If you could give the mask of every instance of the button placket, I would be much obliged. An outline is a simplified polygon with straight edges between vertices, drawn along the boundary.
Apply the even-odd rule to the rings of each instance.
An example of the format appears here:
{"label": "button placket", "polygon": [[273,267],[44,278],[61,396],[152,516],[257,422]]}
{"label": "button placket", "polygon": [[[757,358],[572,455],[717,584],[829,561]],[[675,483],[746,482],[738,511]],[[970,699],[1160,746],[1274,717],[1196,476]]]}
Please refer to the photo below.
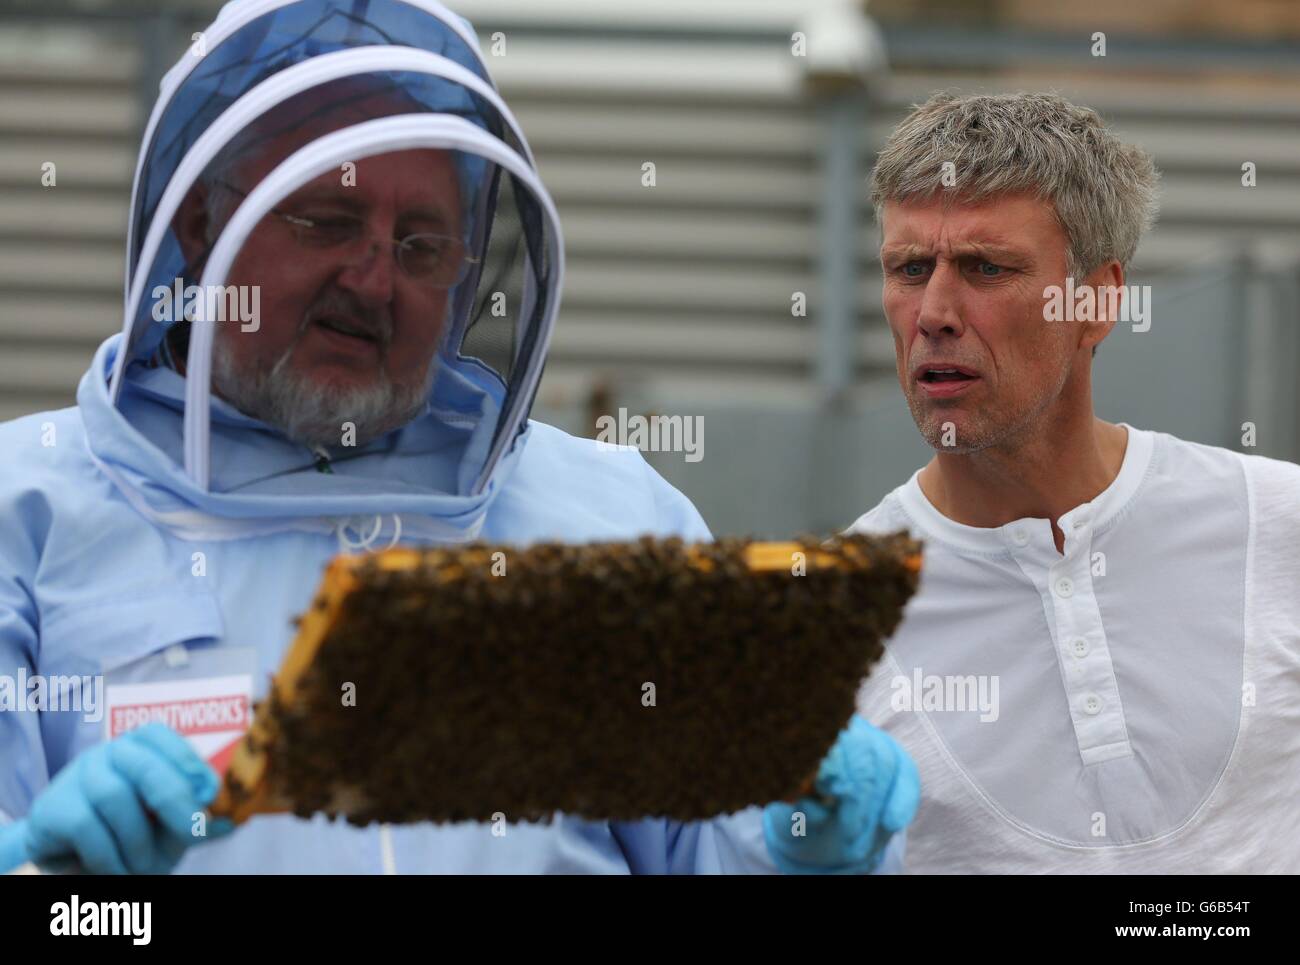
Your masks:
{"label": "button placket", "polygon": [[1065,540],[1064,552],[1065,558],[1071,558],[1079,551],[1080,543],[1084,544],[1085,550],[1090,543],[1090,526],[1092,511],[1092,504],[1084,504],[1062,517],[1058,522]]}
{"label": "button placket", "polygon": [[1066,536],[1066,555],[1051,566],[1047,578],[1047,589],[1053,605],[1058,659],[1079,751],[1085,765],[1131,755],[1124,716],[1099,610],[1093,590],[1091,570],[1091,533],[1085,515],[1062,521]]}

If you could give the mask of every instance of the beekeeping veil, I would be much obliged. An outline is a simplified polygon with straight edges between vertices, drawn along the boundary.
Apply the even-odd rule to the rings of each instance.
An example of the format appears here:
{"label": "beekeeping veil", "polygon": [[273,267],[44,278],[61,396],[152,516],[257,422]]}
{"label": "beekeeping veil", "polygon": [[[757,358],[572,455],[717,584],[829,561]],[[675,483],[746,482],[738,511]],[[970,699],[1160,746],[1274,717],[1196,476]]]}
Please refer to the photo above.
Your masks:
{"label": "beekeeping veil", "polygon": [[[525,428],[558,304],[563,268],[559,221],[520,129],[490,80],[470,27],[439,3],[429,0],[239,0],[228,5],[166,76],[146,131],[135,179],[129,232],[124,333],[101,350],[107,405],[124,427],[93,410],[86,418],[92,456],[138,509],[185,535],[223,538],[282,528],[332,528],[339,518],[376,519],[376,530],[471,538]],[[432,364],[411,420],[380,441],[332,456],[351,465],[323,473],[300,441],[280,434],[213,390],[214,348],[225,338],[267,338],[301,322],[275,317],[283,280],[356,250],[384,260],[409,293],[394,326],[410,331],[413,310],[425,313]],[[300,203],[315,185],[361,178],[367,162],[404,153],[434,159],[421,198],[435,192],[443,220],[396,218],[389,238],[357,229],[340,245],[334,207]],[[238,313],[254,300],[227,289],[238,265],[242,281],[261,281],[259,321]],[[208,217],[200,251],[185,229],[199,207]],[[447,246],[463,255],[451,273],[428,268]],[[283,241],[268,259],[265,240]],[[329,266],[318,275],[328,289]]]}

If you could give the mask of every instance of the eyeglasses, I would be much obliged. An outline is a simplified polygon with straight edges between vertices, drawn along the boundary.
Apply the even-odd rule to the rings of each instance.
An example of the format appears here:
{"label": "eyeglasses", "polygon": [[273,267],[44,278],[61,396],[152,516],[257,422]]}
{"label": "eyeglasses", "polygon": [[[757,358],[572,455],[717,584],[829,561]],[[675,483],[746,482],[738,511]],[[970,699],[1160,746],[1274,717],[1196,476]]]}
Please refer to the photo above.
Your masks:
{"label": "eyeglasses", "polygon": [[[436,233],[414,233],[403,238],[388,241],[395,249],[396,261],[402,272],[414,281],[433,288],[451,288],[463,281],[479,260],[469,255],[467,245],[457,237]],[[363,219],[341,213],[319,218],[309,218],[274,208],[269,212],[290,226],[297,242],[304,249],[336,251],[348,266],[355,265],[364,260],[379,244],[368,246],[369,237]],[[216,181],[218,185],[246,198],[248,193],[224,181]]]}

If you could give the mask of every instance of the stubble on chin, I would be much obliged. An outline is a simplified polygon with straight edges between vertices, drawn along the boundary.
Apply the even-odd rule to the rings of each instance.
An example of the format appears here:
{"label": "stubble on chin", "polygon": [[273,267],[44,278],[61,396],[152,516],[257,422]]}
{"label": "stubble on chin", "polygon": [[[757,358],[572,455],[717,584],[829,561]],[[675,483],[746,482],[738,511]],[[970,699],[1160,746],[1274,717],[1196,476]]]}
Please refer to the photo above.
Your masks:
{"label": "stubble on chin", "polygon": [[1008,433],[1008,427],[996,425],[980,410],[956,406],[948,407],[937,405],[909,394],[907,401],[915,424],[926,443],[938,453],[964,455],[981,451],[1000,444]]}
{"label": "stubble on chin", "polygon": [[214,345],[212,376],[214,392],[242,412],[274,428],[291,441],[309,448],[336,447],[348,439],[358,447],[406,424],[419,415],[426,405],[436,370],[436,355],[420,382],[397,383],[382,369],[365,385],[343,385],[294,366],[294,352],[299,340],[295,339],[269,366],[256,360],[250,364],[237,362],[222,339]]}

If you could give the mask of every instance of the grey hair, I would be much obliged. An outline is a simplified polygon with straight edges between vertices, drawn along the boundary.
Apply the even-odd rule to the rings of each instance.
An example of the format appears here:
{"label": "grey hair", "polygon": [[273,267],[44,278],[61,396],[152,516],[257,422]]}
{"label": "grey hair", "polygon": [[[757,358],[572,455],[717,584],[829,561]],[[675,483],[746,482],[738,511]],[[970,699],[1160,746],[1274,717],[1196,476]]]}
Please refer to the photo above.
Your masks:
{"label": "grey hair", "polygon": [[[1071,275],[1079,280],[1113,259],[1127,269],[1143,233],[1156,221],[1158,172],[1149,153],[1138,147],[1120,142],[1093,109],[1077,106],[1052,93],[958,96],[940,92],[912,111],[891,134],[873,171],[871,200],[879,223],[884,203],[925,199],[947,189],[956,201],[977,202],[1003,194],[1028,193],[1050,202],[1067,238],[1067,264]],[[944,162],[951,162],[954,187],[944,188]]]}

